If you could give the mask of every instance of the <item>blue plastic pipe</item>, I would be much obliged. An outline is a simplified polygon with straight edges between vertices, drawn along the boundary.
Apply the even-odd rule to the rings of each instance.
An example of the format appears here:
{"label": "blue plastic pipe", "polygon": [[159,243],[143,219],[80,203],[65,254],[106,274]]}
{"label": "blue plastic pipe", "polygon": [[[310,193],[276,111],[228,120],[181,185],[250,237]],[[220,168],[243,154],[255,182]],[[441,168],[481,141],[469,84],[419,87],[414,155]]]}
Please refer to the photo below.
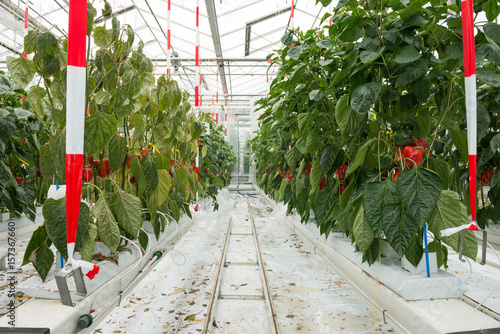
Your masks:
{"label": "blue plastic pipe", "polygon": [[425,253],[426,265],[427,277],[430,277],[430,273],[429,256],[428,249],[427,230],[427,224],[428,223],[424,224],[423,232],[424,236]]}

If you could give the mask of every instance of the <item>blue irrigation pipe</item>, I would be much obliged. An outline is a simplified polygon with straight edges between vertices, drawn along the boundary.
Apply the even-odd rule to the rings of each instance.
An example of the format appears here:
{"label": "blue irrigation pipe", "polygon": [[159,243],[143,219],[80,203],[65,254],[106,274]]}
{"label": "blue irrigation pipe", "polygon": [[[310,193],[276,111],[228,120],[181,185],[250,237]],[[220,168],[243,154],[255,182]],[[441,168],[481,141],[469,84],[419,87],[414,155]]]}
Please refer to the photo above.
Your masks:
{"label": "blue irrigation pipe", "polygon": [[424,237],[425,253],[426,265],[427,277],[430,277],[430,273],[429,256],[428,249],[427,230],[427,223],[425,223],[424,226],[423,231]]}

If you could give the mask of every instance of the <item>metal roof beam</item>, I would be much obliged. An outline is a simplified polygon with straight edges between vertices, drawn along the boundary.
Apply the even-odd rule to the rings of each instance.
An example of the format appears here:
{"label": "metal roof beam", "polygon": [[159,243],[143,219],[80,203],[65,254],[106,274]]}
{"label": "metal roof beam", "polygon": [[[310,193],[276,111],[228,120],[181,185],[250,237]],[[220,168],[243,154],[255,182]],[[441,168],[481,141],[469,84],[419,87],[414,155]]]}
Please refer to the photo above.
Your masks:
{"label": "metal roof beam", "polygon": [[285,13],[289,11],[291,11],[291,7],[289,7],[274,12],[274,13],[269,14],[260,18],[246,23],[245,40],[245,56],[248,56],[250,53],[250,45],[251,29],[252,25],[260,23],[264,21]]}
{"label": "metal roof beam", "polygon": [[127,7],[115,12],[112,12],[111,16],[107,17],[102,17],[94,21],[94,24],[98,24],[102,22],[106,21],[113,18],[114,17],[124,14],[133,10],[137,8],[135,5],[135,4],[128,7]]}
{"label": "metal roof beam", "polygon": [[[224,61],[223,57],[221,44],[219,31],[218,26],[216,10],[214,0],[205,0],[205,4],[206,4],[209,22],[210,28],[212,33],[212,37],[214,44],[214,48],[216,53],[216,57]],[[224,62],[218,62],[219,70],[223,91],[223,92],[228,93],[225,70],[224,66]]]}

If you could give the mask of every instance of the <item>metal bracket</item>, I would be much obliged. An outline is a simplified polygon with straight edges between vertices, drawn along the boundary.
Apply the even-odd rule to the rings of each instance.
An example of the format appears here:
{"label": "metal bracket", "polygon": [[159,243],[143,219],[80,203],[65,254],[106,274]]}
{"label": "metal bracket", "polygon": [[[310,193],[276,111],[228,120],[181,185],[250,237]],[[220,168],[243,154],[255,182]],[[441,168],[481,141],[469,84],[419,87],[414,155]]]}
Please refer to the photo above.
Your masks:
{"label": "metal bracket", "polygon": [[67,283],[67,278],[72,274],[74,279],[78,295],[87,296],[87,291],[84,280],[83,275],[81,268],[73,269],[71,264],[66,264],[63,268],[56,273],[55,277],[57,285],[61,299],[62,304],[73,307],[74,305],[71,298]]}
{"label": "metal bracket", "polygon": [[[487,231],[485,230],[479,230],[483,232],[482,239],[482,256],[480,264],[483,265],[487,264],[486,263],[487,245]],[[462,262],[466,262],[466,261],[463,257],[463,251],[465,240],[465,234],[466,230],[463,230],[461,233],[460,245],[459,250],[459,258]]]}

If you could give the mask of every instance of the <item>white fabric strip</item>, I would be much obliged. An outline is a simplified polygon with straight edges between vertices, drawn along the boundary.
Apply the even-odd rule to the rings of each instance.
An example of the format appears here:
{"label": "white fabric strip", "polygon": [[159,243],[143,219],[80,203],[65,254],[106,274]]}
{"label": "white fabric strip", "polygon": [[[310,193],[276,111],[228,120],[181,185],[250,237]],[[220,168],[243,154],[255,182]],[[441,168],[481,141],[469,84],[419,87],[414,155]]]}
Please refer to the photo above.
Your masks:
{"label": "white fabric strip", "polygon": [[66,126],[66,154],[84,154],[84,133],[85,111],[86,72],[86,67],[67,66],[67,97]]}
{"label": "white fabric strip", "polygon": [[477,113],[476,90],[476,75],[474,74],[469,77],[465,77],[466,110],[467,114],[467,128],[468,150],[469,155],[477,155]]}

